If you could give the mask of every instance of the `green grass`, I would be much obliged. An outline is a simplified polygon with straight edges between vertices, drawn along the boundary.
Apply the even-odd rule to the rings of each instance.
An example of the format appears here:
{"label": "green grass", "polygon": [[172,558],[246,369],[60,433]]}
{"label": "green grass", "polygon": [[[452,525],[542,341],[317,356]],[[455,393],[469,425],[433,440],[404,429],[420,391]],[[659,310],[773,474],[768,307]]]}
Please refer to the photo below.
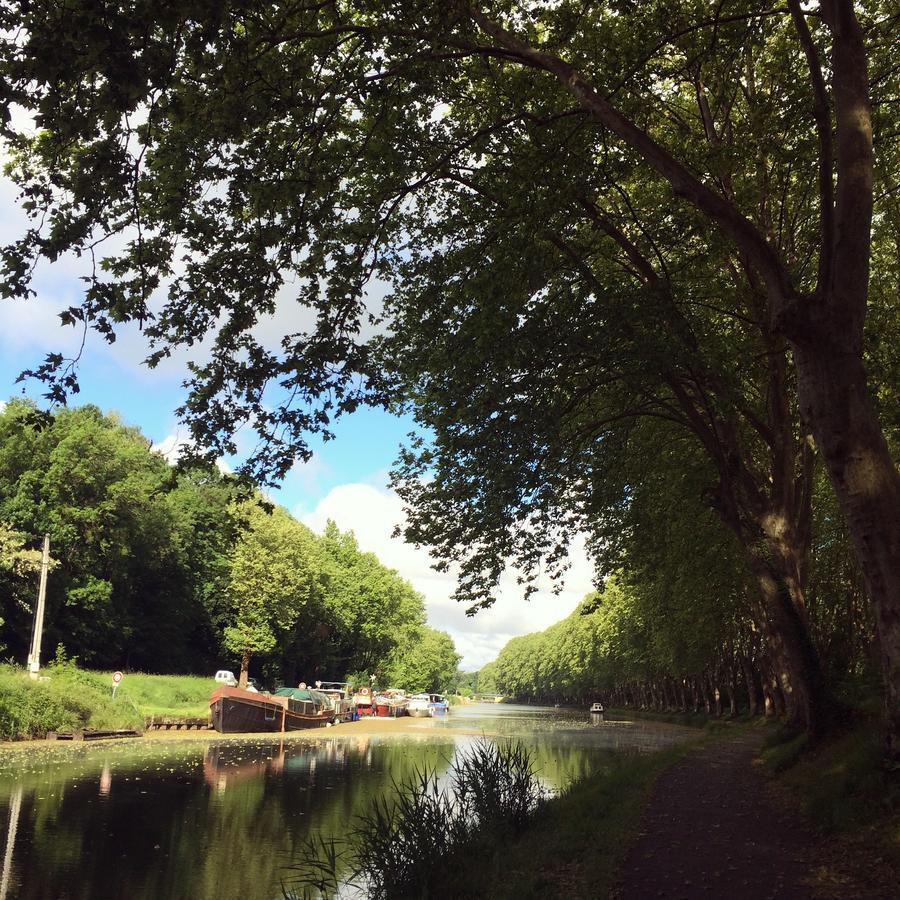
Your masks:
{"label": "green grass", "polygon": [[21,669],[10,666],[0,666],[0,739],[11,740],[44,737],[48,731],[67,731],[83,728],[107,729],[143,727],[144,718],[140,710],[122,695],[112,699],[108,681],[98,674],[80,670],[70,665],[49,667],[44,673],[46,680],[34,681]]}
{"label": "green grass", "polygon": [[127,673],[114,699],[111,690],[111,673],[86,671],[66,662],[45,667],[40,681],[31,680],[22,668],[0,664],[0,740],[16,740],[45,737],[49,731],[69,731],[82,728],[107,729],[143,728],[147,717],[152,715],[191,716],[207,716],[209,711],[208,700],[216,685],[212,678],[193,676],[168,676]]}
{"label": "green grass", "polygon": [[777,733],[767,740],[762,756],[764,764],[771,773],[778,775],[778,782],[802,802],[811,820],[825,833],[839,833],[870,825],[875,820],[887,821],[900,815],[900,786],[896,774],[886,772],[882,765],[882,731],[876,722],[860,721],[818,746],[810,747],[805,735],[793,736],[788,733]]}
{"label": "green grass", "polygon": [[690,711],[657,712],[648,710],[638,710],[622,708],[607,709],[607,717],[614,719],[639,719],[711,730],[722,728],[734,723],[746,723],[758,721],[761,717],[748,715],[744,712],[735,717],[725,713],[720,717],[701,711],[696,712]]}
{"label": "green grass", "polygon": [[531,898],[564,897],[575,900],[608,896],[627,847],[635,834],[649,793],[659,774],[686,752],[686,746],[644,756],[628,756],[613,762],[596,773],[576,782],[561,795],[546,801],[522,835],[492,845],[488,843],[461,859],[452,869],[452,875],[434,894],[435,898]]}
{"label": "green grass", "polygon": [[[153,675],[141,673],[126,673],[117,694],[126,698],[136,706],[144,715],[207,716],[209,709],[209,697],[217,685],[211,677],[195,676]],[[101,673],[106,684],[111,684],[111,673]]]}
{"label": "green grass", "polygon": [[762,753],[762,759],[784,801],[803,810],[812,824],[822,835],[818,866],[814,875],[823,886],[845,883],[860,884],[874,896],[894,895],[900,872],[900,779],[896,773],[884,769],[882,731],[876,719],[860,717],[820,744],[810,746],[805,736],[796,736],[784,731],[777,732],[768,739]]}

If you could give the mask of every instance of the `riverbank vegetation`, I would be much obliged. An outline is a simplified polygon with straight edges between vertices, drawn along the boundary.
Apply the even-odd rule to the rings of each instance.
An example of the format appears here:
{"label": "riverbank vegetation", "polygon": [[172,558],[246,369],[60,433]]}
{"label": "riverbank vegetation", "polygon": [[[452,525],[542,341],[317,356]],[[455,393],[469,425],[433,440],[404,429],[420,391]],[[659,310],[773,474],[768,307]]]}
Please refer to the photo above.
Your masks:
{"label": "riverbank vegetation", "polygon": [[602,767],[571,782],[558,796],[547,796],[540,786],[531,753],[519,744],[496,745],[484,740],[452,768],[442,787],[427,771],[401,786],[398,795],[384,798],[359,816],[347,842],[312,840],[286,881],[287,895],[294,899],[332,897],[340,884],[355,884],[372,898],[427,897],[451,900],[461,897],[536,898],[551,896],[586,898],[609,896],[629,841],[637,829],[646,798],[657,776],[685,752],[685,747],[649,754],[609,759]]}
{"label": "riverbank vegetation", "polygon": [[49,731],[71,731],[77,729],[143,729],[148,716],[208,717],[209,713],[209,698],[217,683],[209,676],[171,676],[129,672],[124,678],[113,697],[111,673],[85,670],[66,658],[60,647],[56,658],[41,670],[41,680],[33,680],[23,668],[13,665],[0,665],[0,740],[16,740],[45,737]]}
{"label": "riverbank vegetation", "polygon": [[49,666],[44,680],[34,681],[20,667],[0,666],[0,740],[14,740],[45,737],[49,731],[72,731],[78,729],[144,729],[145,713],[121,691],[113,699],[110,679],[99,674],[78,669],[70,664]]}
{"label": "riverbank vegetation", "polygon": [[359,548],[352,533],[343,533],[331,522],[319,536],[217,467],[176,470],[139,431],[89,405],[44,416],[26,402],[11,401],[0,413],[0,645],[4,653],[23,661],[30,634],[38,555],[25,539],[49,533],[53,567],[48,583],[43,653],[59,645],[86,666],[169,673],[211,673],[220,668],[250,671],[268,681],[340,680],[355,672],[367,683],[372,672],[383,686],[400,683],[412,690],[441,690],[453,682],[459,657],[448,635],[427,627],[423,598],[402,577]]}
{"label": "riverbank vegetation", "polygon": [[853,721],[816,746],[810,746],[807,735],[778,729],[770,735],[762,752],[762,761],[784,803],[802,811],[821,837],[815,876],[828,888],[846,878],[871,890],[871,896],[892,896],[900,871],[900,784],[895,774],[883,767],[883,733],[877,718]]}
{"label": "riverbank vegetation", "polygon": [[378,798],[356,820],[347,839],[311,839],[287,881],[292,897],[333,897],[341,884],[353,885],[373,900],[389,900],[401,897],[459,897],[459,874],[490,846],[496,847],[522,833],[542,809],[546,798],[529,751],[519,742],[498,744],[483,738],[451,764],[449,771],[440,780],[434,771],[418,770],[411,780],[398,784],[395,793]]}

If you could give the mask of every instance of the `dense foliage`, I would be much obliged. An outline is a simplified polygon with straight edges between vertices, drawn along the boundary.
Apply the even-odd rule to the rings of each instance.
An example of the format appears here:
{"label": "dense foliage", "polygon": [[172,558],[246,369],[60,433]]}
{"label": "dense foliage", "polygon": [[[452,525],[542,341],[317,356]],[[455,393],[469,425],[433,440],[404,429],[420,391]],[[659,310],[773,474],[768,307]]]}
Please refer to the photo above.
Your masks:
{"label": "dense foliage", "polygon": [[453,680],[458,658],[450,636],[426,627],[423,600],[398,574],[358,548],[352,533],[343,534],[332,524],[318,536],[281,509],[242,495],[233,479],[210,467],[177,472],[138,431],[90,406],[38,417],[33,406],[14,400],[0,414],[0,640],[14,658],[23,660],[29,638],[40,554],[33,549],[35,538],[49,533],[54,564],[49,581],[43,646],[45,660],[57,644],[90,667],[121,667],[153,672],[210,672],[222,666],[238,669],[243,656],[266,681],[333,680],[357,670],[371,671],[388,681],[400,677],[437,691]]}
{"label": "dense foliage", "polygon": [[[45,737],[48,731],[73,731],[77,729],[143,729],[145,720],[142,711],[123,696],[112,700],[109,679],[98,674],[81,670],[64,662],[49,667],[51,677],[44,681],[34,681],[27,677],[21,669],[5,665],[0,668],[0,739],[9,740]],[[209,687],[208,681],[205,686],[208,697]]]}
{"label": "dense foliage", "polygon": [[[668,710],[784,714],[789,700],[790,683],[785,681],[770,645],[756,625],[753,605],[757,600],[734,538],[720,528],[714,512],[698,501],[690,470],[683,470],[680,478],[652,478],[652,472],[667,472],[663,455],[644,462],[648,470],[627,504],[621,506],[617,532],[606,535],[606,565],[618,568],[596,593],[588,595],[571,615],[544,631],[515,638],[477,674],[478,689],[531,701],[611,704]],[[833,514],[833,500],[828,483],[820,473],[816,486],[817,507],[812,529],[810,633],[824,672],[825,691],[845,705],[870,713],[878,706],[878,643],[870,609],[863,599],[852,549]]]}
{"label": "dense foliage", "polygon": [[[406,452],[395,483],[412,510],[408,534],[460,573],[460,600],[486,605],[508,560],[516,560],[529,590],[540,572],[558,573],[573,533],[588,531],[599,557],[640,482],[622,480],[622,466],[653,483],[652,471],[631,463],[632,446],[665,448],[669,472],[688,470],[692,488],[715,513],[743,569],[730,571],[726,593],[765,641],[793,722],[815,736],[828,718],[826,675],[811,617],[812,496],[824,469],[854,548],[882,659],[890,753],[900,761],[900,477],[887,440],[893,429],[897,199],[896,13],[885,0],[833,0],[776,7],[753,0],[583,3],[326,0],[320,3],[72,2],[5,0],[0,6],[3,133],[30,227],[2,252],[2,291],[27,299],[35,263],[70,253],[91,259],[82,299],[63,314],[64,322],[95,328],[110,340],[125,321],[146,325],[153,365],[175,349],[205,341],[210,352],[193,365],[184,415],[208,459],[233,449],[235,429],[250,421],[263,437],[247,467],[271,479],[309,452],[308,437],[361,403],[410,403],[429,437]],[[57,401],[77,386],[72,364],[55,353],[33,371]],[[272,647],[271,625],[248,611],[229,634],[243,649]],[[280,314],[293,296],[301,306],[300,326],[272,341],[260,322]],[[84,581],[83,602],[111,604],[105,585]],[[649,500],[646,521],[660,527],[662,511]]]}

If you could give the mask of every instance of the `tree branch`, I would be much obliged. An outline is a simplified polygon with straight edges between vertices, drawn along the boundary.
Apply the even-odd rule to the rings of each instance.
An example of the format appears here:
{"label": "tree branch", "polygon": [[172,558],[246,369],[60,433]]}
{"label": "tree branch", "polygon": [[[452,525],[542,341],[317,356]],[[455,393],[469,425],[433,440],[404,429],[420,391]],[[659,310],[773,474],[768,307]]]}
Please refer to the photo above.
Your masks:
{"label": "tree branch", "polygon": [[817,283],[818,291],[826,290],[830,283],[833,264],[834,240],[834,199],[833,176],[834,159],[830,116],[827,89],[820,60],[800,4],[799,0],[787,0],[800,44],[806,56],[813,93],[813,110],[819,146],[820,229],[821,239]]}
{"label": "tree branch", "polygon": [[521,62],[555,75],[572,96],[595,118],[617,135],[644,158],[651,167],[669,182],[676,194],[684,198],[723,229],[753,261],[767,284],[773,314],[777,315],[783,305],[796,296],[787,271],[773,249],[751,222],[739,212],[733,204],[702,182],[664,148],[599,95],[570,64],[559,58],[532,48],[503,27],[488,18],[479,10],[470,6],[470,15],[478,26],[503,46],[520,58]]}

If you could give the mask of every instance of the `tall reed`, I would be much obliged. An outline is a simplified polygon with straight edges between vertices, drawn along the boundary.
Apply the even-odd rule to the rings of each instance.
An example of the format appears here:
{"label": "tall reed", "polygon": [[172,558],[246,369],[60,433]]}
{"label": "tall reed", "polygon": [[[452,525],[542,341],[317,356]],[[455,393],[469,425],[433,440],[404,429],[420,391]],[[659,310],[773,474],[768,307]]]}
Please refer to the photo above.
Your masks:
{"label": "tall reed", "polygon": [[434,772],[418,770],[411,780],[396,785],[392,797],[375,799],[368,811],[359,817],[345,840],[313,838],[304,845],[304,859],[290,867],[284,896],[298,900],[334,897],[342,885],[374,900],[433,896],[458,854],[491,844],[523,829],[545,797],[530,752],[521,742],[494,743],[483,738],[454,761],[444,787]]}

